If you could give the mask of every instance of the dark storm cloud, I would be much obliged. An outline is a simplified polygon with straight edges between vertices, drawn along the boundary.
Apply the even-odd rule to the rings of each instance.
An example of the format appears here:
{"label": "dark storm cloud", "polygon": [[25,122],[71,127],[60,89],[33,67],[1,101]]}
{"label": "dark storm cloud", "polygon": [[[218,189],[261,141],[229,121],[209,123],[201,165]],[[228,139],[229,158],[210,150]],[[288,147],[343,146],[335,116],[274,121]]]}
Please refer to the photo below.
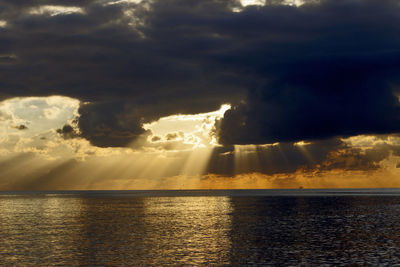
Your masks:
{"label": "dark storm cloud", "polygon": [[[231,102],[234,107],[220,123],[219,140],[225,144],[253,144],[307,140],[371,133],[399,133],[399,110],[396,87],[399,83],[400,61],[400,1],[380,0],[346,0],[342,1],[324,0],[298,7],[282,5],[277,1],[263,7],[248,7],[239,12],[232,12],[240,4],[233,0],[176,0],[144,1],[140,4],[126,3],[107,5],[102,1],[0,1],[0,19],[7,21],[6,27],[0,29],[0,55],[15,55],[12,64],[0,64],[0,97],[61,94],[92,103],[81,107],[79,125],[83,136],[97,146],[123,146],[142,133],[141,124],[169,114],[204,112],[217,109],[221,103]],[[51,16],[47,14],[35,15],[28,12],[42,5],[63,5],[81,7],[83,12]]]}
{"label": "dark storm cloud", "polygon": [[117,102],[107,102],[103,103],[87,104],[80,107],[79,112],[81,116],[79,120],[79,128],[82,132],[81,136],[91,141],[93,145],[102,147],[113,146],[117,146],[121,147],[126,146],[134,140],[140,135],[147,132],[141,127],[140,118],[135,117],[131,118],[126,117],[127,114],[124,109],[123,103]]}
{"label": "dark storm cloud", "polygon": [[[84,12],[53,16],[29,14],[29,10],[44,4],[49,5],[55,2],[23,2],[19,5],[12,1],[5,3],[2,14],[7,23],[0,37],[0,54],[15,54],[18,60],[17,64],[10,65],[0,64],[0,72],[2,77],[0,81],[1,97],[60,94],[69,96],[93,103],[93,105],[82,107],[79,125],[83,136],[89,139],[94,145],[105,146],[122,146],[128,144],[130,138],[134,138],[144,129],[137,129],[143,121],[151,121],[163,116],[178,113],[197,113],[218,109],[221,103],[240,98],[243,94],[232,72],[225,71],[221,73],[209,68],[210,64],[200,60],[203,55],[204,48],[193,47],[197,42],[207,45],[209,37],[207,32],[196,34],[196,29],[190,29],[190,22],[184,34],[179,24],[174,27],[159,25],[159,19],[168,15],[167,6],[155,3],[150,10],[136,4],[126,4],[104,5],[105,2],[93,1],[81,6]],[[181,16],[193,8],[193,12],[205,13],[207,8],[216,9],[227,14],[230,12],[226,3],[215,3],[211,1],[204,1],[204,7],[194,8],[201,4],[185,3],[180,11]],[[133,122],[132,126],[119,126]],[[124,117],[129,121],[123,122]]]}
{"label": "dark storm cloud", "polygon": [[268,79],[262,87],[249,89],[247,102],[227,112],[221,126],[220,139],[222,143],[269,143],[354,135],[398,132],[400,128],[399,103],[392,85],[398,83],[400,62],[399,1],[323,1],[320,5],[304,6],[298,10],[286,7],[268,8],[262,11],[250,9],[242,14],[248,22],[259,29],[254,31],[263,36],[248,46],[240,47],[236,56],[228,57],[232,64],[240,65]]}
{"label": "dark storm cloud", "polygon": [[73,138],[78,136],[78,134],[76,133],[74,128],[70,125],[66,124],[61,128],[56,130],[57,133],[61,135],[64,139],[68,139]]}

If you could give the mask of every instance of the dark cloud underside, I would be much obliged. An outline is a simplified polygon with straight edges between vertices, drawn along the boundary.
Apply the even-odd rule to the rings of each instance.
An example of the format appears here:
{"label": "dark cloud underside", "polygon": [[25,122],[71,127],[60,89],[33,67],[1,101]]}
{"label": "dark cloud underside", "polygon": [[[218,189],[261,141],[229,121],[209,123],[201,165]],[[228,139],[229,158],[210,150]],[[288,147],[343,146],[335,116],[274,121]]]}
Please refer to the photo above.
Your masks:
{"label": "dark cloud underside", "polygon": [[[241,5],[237,1],[207,0],[166,0],[106,5],[105,1],[0,1],[0,20],[6,20],[8,24],[0,29],[0,97],[61,94],[92,103],[81,106],[79,124],[82,135],[97,146],[124,146],[144,132],[140,124],[168,115],[179,113],[196,113],[216,110],[222,103],[231,102],[234,107],[220,123],[219,139],[222,144],[256,144],[320,139],[361,134],[383,134],[398,133],[400,129],[398,96],[400,67],[400,2],[387,0],[331,0],[313,1],[300,7],[280,5],[278,1],[263,7],[250,6],[239,12],[231,11]],[[83,12],[52,16],[46,12],[40,15],[28,13],[40,5],[60,5],[80,7]]]}

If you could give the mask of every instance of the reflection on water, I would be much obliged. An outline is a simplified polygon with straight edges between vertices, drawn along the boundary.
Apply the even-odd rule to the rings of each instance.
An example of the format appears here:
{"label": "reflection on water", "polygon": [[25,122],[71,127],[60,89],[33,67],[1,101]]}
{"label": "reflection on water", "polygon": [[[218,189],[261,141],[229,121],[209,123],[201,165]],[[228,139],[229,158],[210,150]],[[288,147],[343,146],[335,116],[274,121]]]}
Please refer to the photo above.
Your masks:
{"label": "reflection on water", "polygon": [[70,195],[54,194],[18,194],[12,195],[0,194],[0,265],[135,265],[243,265],[266,264],[278,265],[319,264],[364,264],[377,265],[398,263],[400,259],[400,196],[220,196],[213,196],[207,193],[203,196],[149,196],[75,193]]}
{"label": "reflection on water", "polygon": [[80,228],[79,220],[80,214],[81,200],[76,198],[70,198],[66,199],[54,197],[47,197],[43,196],[39,197],[11,196],[0,198],[0,263],[5,265],[12,264],[22,265],[32,263],[40,263],[63,262],[66,255],[71,255],[70,262],[75,264],[74,256],[80,253],[75,242],[79,240]]}
{"label": "reflection on water", "polygon": [[299,265],[320,264],[336,265],[340,264],[353,265],[380,265],[400,262],[400,226],[398,222],[400,218],[400,197],[358,196],[348,196],[332,197],[286,197],[232,198],[232,206],[234,210],[232,221],[232,237],[231,263],[242,265],[246,264],[265,263],[276,265]]}
{"label": "reflection on water", "polygon": [[231,214],[230,201],[229,197],[111,197],[106,195],[94,197],[90,196],[36,195],[0,196],[0,261],[0,265],[17,264],[44,265],[48,264],[87,265],[99,264],[112,265],[142,265],[195,264],[220,265],[228,262],[229,258]]}
{"label": "reflection on water", "polygon": [[[144,252],[152,257],[159,257],[153,261],[142,262],[159,265],[164,265],[173,263],[178,265],[187,263],[194,264],[220,265],[229,262],[229,257],[231,222],[231,205],[229,197],[179,197],[171,198],[149,198],[145,203],[145,209],[143,221],[147,228],[146,241],[145,247],[151,250]],[[164,255],[160,259],[160,252]]]}

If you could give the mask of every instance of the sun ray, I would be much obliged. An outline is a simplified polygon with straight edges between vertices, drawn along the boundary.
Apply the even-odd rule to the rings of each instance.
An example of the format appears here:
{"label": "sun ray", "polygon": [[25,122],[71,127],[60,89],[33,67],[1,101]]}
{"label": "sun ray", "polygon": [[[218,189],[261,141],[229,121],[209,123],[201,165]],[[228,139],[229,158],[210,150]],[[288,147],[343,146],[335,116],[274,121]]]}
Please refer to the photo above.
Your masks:
{"label": "sun ray", "polygon": [[234,174],[238,174],[245,173],[252,171],[259,170],[261,167],[260,163],[260,159],[257,145],[235,145],[234,148]]}
{"label": "sun ray", "polygon": [[303,154],[306,159],[307,159],[308,163],[315,164],[315,161],[312,156],[310,152],[308,151],[307,146],[311,144],[307,142],[301,141],[299,142],[294,143],[294,145],[298,150],[299,151]]}
{"label": "sun ray", "polygon": [[200,148],[196,149],[191,152],[189,152],[189,154],[186,160],[180,173],[182,175],[192,176],[195,175],[200,175],[204,174],[213,149],[212,147],[207,147],[205,148]]}

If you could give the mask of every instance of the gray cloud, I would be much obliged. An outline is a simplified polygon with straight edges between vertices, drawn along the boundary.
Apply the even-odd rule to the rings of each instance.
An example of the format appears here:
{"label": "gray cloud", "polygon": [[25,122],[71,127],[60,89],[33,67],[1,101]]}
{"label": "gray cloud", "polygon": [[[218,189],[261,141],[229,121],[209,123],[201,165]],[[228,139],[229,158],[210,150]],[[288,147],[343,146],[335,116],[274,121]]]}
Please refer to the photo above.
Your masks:
{"label": "gray cloud", "polygon": [[71,125],[66,124],[61,128],[56,130],[57,133],[61,135],[64,139],[68,139],[73,138],[78,136],[78,135],[75,130]]}
{"label": "gray cloud", "polygon": [[21,124],[21,125],[16,126],[13,128],[20,130],[26,130],[29,128],[25,125]]}
{"label": "gray cloud", "polygon": [[[237,1],[208,0],[200,1],[163,0],[107,5],[100,1],[0,1],[0,19],[7,20],[7,26],[0,29],[0,55],[15,55],[15,60],[6,64],[0,63],[0,95],[2,99],[14,96],[48,95],[57,94],[71,96],[90,103],[80,107],[79,127],[83,136],[96,146],[125,146],[145,132],[141,127],[142,123],[151,121],[167,115],[197,113],[215,110],[223,103],[232,102],[233,108],[220,123],[218,133],[220,142],[226,145],[225,149],[234,144],[257,144],[281,142],[282,150],[287,151],[289,168],[275,146],[267,149],[273,164],[266,164],[264,172],[292,171],[301,165],[310,164],[292,143],[301,140],[314,140],[316,145],[310,146],[312,158],[319,162],[344,145],[335,143],[337,137],[364,134],[387,134],[399,132],[400,116],[397,97],[400,71],[399,2],[392,0],[339,1],[325,0],[297,7],[281,5],[279,0],[263,7],[247,7],[241,12],[232,12],[233,7],[240,7]],[[40,5],[64,5],[81,7],[85,13],[74,13],[55,16],[29,14],[30,9]],[[347,156],[355,157],[356,151],[347,150]],[[378,160],[371,158],[367,161],[374,163]],[[211,165],[210,170],[219,171]],[[361,160],[360,164],[369,164]]]}

